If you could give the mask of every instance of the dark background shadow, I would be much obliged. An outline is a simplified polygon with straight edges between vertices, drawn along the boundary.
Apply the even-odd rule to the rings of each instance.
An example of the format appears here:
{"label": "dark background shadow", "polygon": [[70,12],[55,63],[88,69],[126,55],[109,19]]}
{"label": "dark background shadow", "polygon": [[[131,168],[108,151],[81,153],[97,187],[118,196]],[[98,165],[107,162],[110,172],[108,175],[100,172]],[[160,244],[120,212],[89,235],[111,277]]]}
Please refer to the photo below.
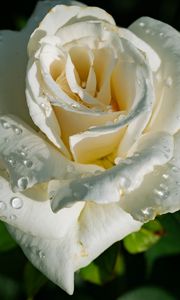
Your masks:
{"label": "dark background shadow", "polygon": [[[160,0],[155,2],[151,1],[139,0],[108,0],[104,1],[100,0],[84,0],[83,2],[89,5],[98,6],[108,11],[115,19],[118,25],[127,27],[131,23],[138,18],[142,16],[149,16],[163,21],[170,24],[174,27],[179,30],[180,28],[180,0]],[[10,29],[14,29],[21,28],[25,22],[26,19],[30,16],[37,1],[35,0],[23,1],[18,0],[14,1],[3,1],[3,7],[0,8],[0,28],[2,29],[6,28]]]}

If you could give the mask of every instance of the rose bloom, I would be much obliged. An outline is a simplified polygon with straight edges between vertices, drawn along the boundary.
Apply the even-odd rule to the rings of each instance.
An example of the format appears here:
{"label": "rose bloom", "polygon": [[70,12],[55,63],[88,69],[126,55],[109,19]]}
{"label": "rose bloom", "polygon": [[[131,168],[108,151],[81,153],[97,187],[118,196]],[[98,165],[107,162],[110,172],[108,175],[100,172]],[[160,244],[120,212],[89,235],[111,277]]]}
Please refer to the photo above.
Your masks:
{"label": "rose bloom", "polygon": [[[30,261],[51,280],[70,294],[74,291],[74,272],[87,265],[108,247],[128,234],[138,230],[146,222],[161,214],[177,211],[180,207],[180,131],[180,34],[170,26],[147,17],[137,20],[127,29],[117,27],[112,17],[100,8],[84,6],[78,2],[68,1],[55,2],[45,1],[39,3],[27,25],[21,32],[1,31],[0,56],[1,61],[0,78],[0,218],[7,223],[8,229],[19,244]],[[28,47],[28,59],[26,52]]]}

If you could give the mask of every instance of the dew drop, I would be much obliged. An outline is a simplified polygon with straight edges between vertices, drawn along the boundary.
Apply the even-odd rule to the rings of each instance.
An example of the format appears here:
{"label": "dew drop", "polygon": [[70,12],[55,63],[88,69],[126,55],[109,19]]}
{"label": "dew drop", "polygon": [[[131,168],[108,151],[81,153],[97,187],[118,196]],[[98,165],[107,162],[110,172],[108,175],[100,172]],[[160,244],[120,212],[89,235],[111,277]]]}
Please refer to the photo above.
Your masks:
{"label": "dew drop", "polygon": [[15,220],[17,218],[16,215],[10,215],[10,219],[13,220]]}
{"label": "dew drop", "polygon": [[124,188],[129,188],[131,183],[129,179],[127,177],[123,176],[124,177],[120,177],[119,182],[120,182],[120,186]]}
{"label": "dew drop", "polygon": [[30,160],[26,160],[26,158],[23,162],[23,163],[27,168],[31,168],[33,165],[32,161]]}
{"label": "dew drop", "polygon": [[161,31],[159,34],[160,37],[163,37],[164,35],[163,31],[162,33]]}
{"label": "dew drop", "polygon": [[156,189],[155,188],[154,193],[161,198],[164,196],[164,192],[161,190]]}
{"label": "dew drop", "polygon": [[7,161],[12,167],[16,165],[16,160],[13,158],[11,157],[7,159]]}
{"label": "dew drop", "polygon": [[39,249],[38,254],[40,258],[41,259],[45,258],[45,254],[40,250]]}
{"label": "dew drop", "polygon": [[16,135],[20,135],[22,133],[22,129],[16,126],[13,126],[13,130]]}
{"label": "dew drop", "polygon": [[146,25],[142,22],[140,22],[139,25],[140,27],[144,27]]}
{"label": "dew drop", "polygon": [[28,185],[28,178],[26,177],[22,177],[20,178],[19,178],[17,183],[19,188],[22,190],[26,189]]}
{"label": "dew drop", "polygon": [[162,175],[163,179],[167,180],[169,177],[169,175],[165,173]]}
{"label": "dew drop", "polygon": [[165,83],[167,87],[171,87],[173,82],[172,78],[170,76],[166,78],[168,79],[165,80]]}
{"label": "dew drop", "polygon": [[6,209],[6,204],[2,201],[0,201],[0,210],[3,211]]}
{"label": "dew drop", "polygon": [[23,204],[23,202],[21,198],[17,197],[13,197],[10,202],[12,207],[15,209],[19,209],[22,208]]}
{"label": "dew drop", "polygon": [[1,126],[5,129],[9,129],[11,127],[9,123],[6,121],[2,119],[0,121]]}
{"label": "dew drop", "polygon": [[78,106],[78,105],[74,103],[72,104],[71,105],[72,108],[77,108]]}
{"label": "dew drop", "polygon": [[147,29],[145,31],[147,34],[151,32],[149,31],[151,30]]}
{"label": "dew drop", "polygon": [[156,214],[154,208],[152,207],[146,207],[148,208],[141,209],[139,213],[136,217],[140,222],[146,222],[155,218]]}
{"label": "dew drop", "polygon": [[49,193],[49,199],[52,200],[55,198],[56,194],[57,193],[53,190],[52,189]]}
{"label": "dew drop", "polygon": [[154,190],[155,194],[161,199],[164,200],[168,198],[170,193],[169,192],[168,187],[163,184],[160,185],[162,189],[157,190],[157,189]]}
{"label": "dew drop", "polygon": [[172,169],[173,172],[178,172],[178,168],[175,166],[173,166]]}

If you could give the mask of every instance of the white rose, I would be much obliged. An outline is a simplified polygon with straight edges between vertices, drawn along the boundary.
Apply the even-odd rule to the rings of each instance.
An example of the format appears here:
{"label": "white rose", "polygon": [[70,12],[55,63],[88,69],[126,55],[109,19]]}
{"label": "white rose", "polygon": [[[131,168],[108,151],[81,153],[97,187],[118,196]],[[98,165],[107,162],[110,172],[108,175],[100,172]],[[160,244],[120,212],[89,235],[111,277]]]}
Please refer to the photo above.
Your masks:
{"label": "white rose", "polygon": [[[54,282],[69,293],[73,294],[74,272],[88,264],[108,247],[128,234],[139,229],[144,222],[153,219],[156,215],[175,211],[180,208],[180,158],[179,154],[180,146],[180,64],[180,34],[171,27],[149,18],[142,18],[126,29],[116,27],[113,18],[101,9],[93,7],[72,6],[56,5],[54,1],[45,1],[38,4],[37,9],[24,30],[20,32],[3,31],[0,47],[1,66],[0,71],[0,206],[0,218],[6,222],[10,231],[32,263]],[[29,112],[26,106],[25,95],[25,78],[27,66],[26,96]],[[37,28],[33,31],[37,24],[48,11],[48,13]],[[29,55],[28,68],[26,53],[27,42]],[[58,1],[70,5],[73,1]]]}

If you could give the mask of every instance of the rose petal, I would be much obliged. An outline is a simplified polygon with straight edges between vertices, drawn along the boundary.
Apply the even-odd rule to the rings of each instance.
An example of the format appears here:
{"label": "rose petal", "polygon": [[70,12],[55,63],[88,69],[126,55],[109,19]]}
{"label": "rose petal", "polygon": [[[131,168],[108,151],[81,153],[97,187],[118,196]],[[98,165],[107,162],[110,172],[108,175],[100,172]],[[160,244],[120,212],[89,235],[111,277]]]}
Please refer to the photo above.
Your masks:
{"label": "rose petal", "polygon": [[[146,42],[154,49],[161,59],[161,67],[158,73],[161,76],[159,88],[161,92],[162,98],[161,100],[157,99],[157,108],[158,110],[155,118],[153,118],[149,125],[148,130],[165,130],[173,135],[179,128],[180,122],[180,100],[179,102],[180,87],[179,83],[180,69],[179,61],[180,57],[180,33],[170,26],[166,24],[159,21],[148,18],[141,18],[134,23],[130,26],[130,30],[131,30]],[[160,106],[158,106],[158,101],[161,101]]]}
{"label": "rose petal", "polygon": [[58,106],[54,107],[54,111],[56,112],[56,116],[58,120],[61,127],[62,137],[66,145],[69,145],[69,137],[79,133],[79,132],[83,132],[87,130],[92,126],[103,125],[109,122],[113,123],[113,121],[119,117],[123,112],[110,112],[98,113],[98,112],[91,114],[93,113],[85,112],[87,113],[80,112],[74,109],[74,111],[65,108],[65,109],[59,106],[57,107]]}
{"label": "rose petal", "polygon": [[38,48],[38,45],[39,41],[43,36],[47,34],[50,35],[54,35],[58,29],[64,26],[65,24],[70,23],[75,23],[77,22],[85,19],[86,21],[94,19],[94,20],[98,20],[99,19],[103,21],[107,22],[111,24],[115,24],[113,18],[107,13],[102,9],[93,7],[86,7],[80,8],[83,4],[79,2],[68,1],[62,1],[58,4],[64,3],[63,2],[68,5],[73,4],[73,3],[79,6],[72,6],[58,5],[52,8],[40,24],[38,28],[36,29],[31,37],[28,47],[30,57]]}
{"label": "rose petal", "polygon": [[25,124],[15,117],[10,117],[4,116],[0,118],[0,158],[10,174],[10,181],[14,191],[21,191],[33,186],[34,184],[47,181],[53,178],[67,179],[76,176],[75,174],[79,174],[79,176],[84,173],[93,172],[100,168],[97,166],[89,165],[80,165],[73,163],[67,159],[55,148],[47,142]]}
{"label": "rose petal", "polygon": [[[73,294],[74,284],[74,272],[80,268],[85,266],[88,264],[107,248],[115,242],[121,239],[132,232],[136,231],[141,227],[142,223],[134,220],[129,214],[125,212],[117,205],[100,206],[93,204],[86,204],[77,221],[76,219],[77,215],[71,221],[72,225],[65,236],[58,238],[42,238],[35,234],[24,233],[23,228],[19,230],[14,227],[8,226],[10,232],[21,246],[28,259],[41,271],[54,282],[70,294]],[[50,221],[48,217],[45,222],[49,227],[54,228]],[[58,226],[58,222],[57,220],[56,227],[60,232],[62,227]]]}
{"label": "rose petal", "polygon": [[[70,148],[73,155],[74,160],[83,163],[93,161],[111,153],[119,144],[118,155],[119,155],[124,151],[129,149],[140,135],[141,134],[149,119],[150,118],[153,98],[153,90],[152,86],[151,79],[148,79],[150,75],[145,71],[138,68],[136,76],[137,75],[135,83],[136,85],[136,93],[131,107],[129,113],[125,116],[121,112],[119,117],[112,123],[108,123],[103,126],[97,126],[90,128],[86,131],[79,134],[74,135],[69,137]],[[129,124],[130,128],[127,132],[122,141],[120,144],[122,134],[124,133],[124,127]]]}
{"label": "rose petal", "polygon": [[115,242],[120,240],[132,232],[139,230],[142,225],[142,223],[134,220],[129,214],[125,213],[121,208],[119,204],[112,204],[100,205],[93,203],[88,202],[84,207],[80,215],[78,220],[79,226],[79,231],[78,235],[79,239],[80,253],[75,261],[74,267],[76,271],[77,270],[87,265],[106,249],[110,246]]}
{"label": "rose petal", "polygon": [[156,165],[163,165],[171,159],[173,154],[173,137],[167,133],[161,132],[157,133],[149,133],[142,136],[136,146],[136,151],[138,151],[139,155],[135,155],[122,161],[117,166],[97,175],[74,180],[62,186],[60,182],[60,187],[56,186],[52,203],[52,208],[55,212],[62,208],[73,204],[78,201],[92,201],[101,204],[105,203],[118,202],[125,194],[135,190],[141,183],[145,175],[151,172]]}
{"label": "rose petal", "polygon": [[[25,80],[24,80],[26,72],[27,58],[27,52],[26,50],[28,41],[31,33],[36,27],[39,22],[45,15],[51,7],[60,2],[61,1],[42,1],[38,2],[35,10],[28,22],[26,26],[22,31],[18,32],[7,30],[3,30],[0,34],[1,38],[0,49],[0,58],[1,62],[0,75],[0,88],[1,92],[0,101],[0,112],[4,114],[9,113],[14,114],[20,117],[32,127],[33,127],[33,123],[30,118],[28,110],[25,99]],[[66,4],[74,3],[78,3],[74,1],[62,1],[61,2],[66,2]],[[11,83],[11,88],[8,87]],[[11,100],[16,98],[16,101]],[[20,109],[16,110],[18,106]]]}
{"label": "rose petal", "polygon": [[37,63],[33,63],[29,68],[27,76],[26,98],[29,109],[29,112],[34,122],[47,136],[67,157],[70,157],[69,153],[60,137],[61,133],[60,128],[53,110],[45,94],[43,96],[41,84],[43,85],[42,77],[37,67]]}
{"label": "rose petal", "polygon": [[144,180],[140,186],[135,190],[131,193],[127,195],[122,199],[121,206],[128,212],[136,219],[145,222],[155,218],[158,214],[164,214],[170,212],[172,213],[180,209],[180,197],[179,199],[180,191],[180,159],[179,155],[180,143],[180,131],[174,136],[174,151],[172,159],[166,164],[155,167],[155,169],[144,177]]}
{"label": "rose petal", "polygon": [[62,210],[59,214],[54,215],[50,207],[50,202],[47,197],[46,184],[36,186],[23,193],[13,193],[10,188],[8,180],[4,177],[4,173],[1,169],[0,174],[0,219],[12,225],[8,227],[12,235],[18,242],[27,256],[33,264],[49,278],[69,293],[72,295],[74,283],[74,255],[76,247],[76,241],[75,237],[77,220],[84,205],[83,203],[72,206],[74,208]]}

